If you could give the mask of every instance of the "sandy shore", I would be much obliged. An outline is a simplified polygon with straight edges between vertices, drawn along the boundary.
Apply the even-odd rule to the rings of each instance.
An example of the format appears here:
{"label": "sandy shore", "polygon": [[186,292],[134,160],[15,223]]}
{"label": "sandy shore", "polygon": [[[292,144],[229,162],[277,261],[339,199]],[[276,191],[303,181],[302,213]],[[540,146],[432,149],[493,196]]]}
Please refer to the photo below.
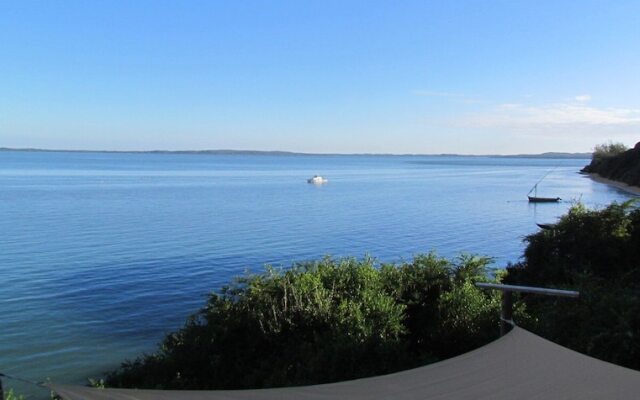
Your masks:
{"label": "sandy shore", "polygon": [[640,196],[640,187],[635,186],[631,186],[625,183],[620,182],[601,177],[601,176],[595,173],[589,173],[588,176],[592,179],[597,182],[606,184],[617,188],[632,194]]}

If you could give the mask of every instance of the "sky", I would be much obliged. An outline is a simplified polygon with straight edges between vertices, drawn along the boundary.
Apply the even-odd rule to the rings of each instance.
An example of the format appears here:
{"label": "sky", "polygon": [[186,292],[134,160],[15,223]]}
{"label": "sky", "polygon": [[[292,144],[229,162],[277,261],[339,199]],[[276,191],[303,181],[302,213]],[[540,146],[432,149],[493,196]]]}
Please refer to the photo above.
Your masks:
{"label": "sky", "polygon": [[54,1],[0,0],[0,147],[62,149],[127,150],[198,150],[207,149],[274,150],[322,153],[516,154],[553,151],[589,152],[596,144],[614,140],[632,146],[640,140],[640,1],[424,1],[160,1]]}

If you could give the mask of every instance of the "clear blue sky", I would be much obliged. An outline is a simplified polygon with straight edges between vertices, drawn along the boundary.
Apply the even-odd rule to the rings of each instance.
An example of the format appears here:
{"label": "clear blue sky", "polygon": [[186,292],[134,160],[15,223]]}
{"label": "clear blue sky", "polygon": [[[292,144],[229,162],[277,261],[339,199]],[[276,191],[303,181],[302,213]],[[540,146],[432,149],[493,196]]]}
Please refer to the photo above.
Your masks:
{"label": "clear blue sky", "polygon": [[244,149],[316,152],[467,153],[477,154],[558,151],[588,151],[597,143],[613,139],[631,146],[640,139],[640,1],[292,1],[50,1],[0,0],[0,147],[137,150],[154,149]]}

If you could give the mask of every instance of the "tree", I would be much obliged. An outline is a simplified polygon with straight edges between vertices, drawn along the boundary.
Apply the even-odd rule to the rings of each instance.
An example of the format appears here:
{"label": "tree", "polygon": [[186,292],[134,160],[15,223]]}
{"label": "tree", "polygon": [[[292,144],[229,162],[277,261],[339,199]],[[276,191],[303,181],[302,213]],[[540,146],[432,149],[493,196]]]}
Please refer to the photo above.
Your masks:
{"label": "tree", "polygon": [[616,156],[628,150],[627,146],[622,143],[609,141],[609,142],[601,144],[595,146],[592,156],[593,159],[598,159]]}

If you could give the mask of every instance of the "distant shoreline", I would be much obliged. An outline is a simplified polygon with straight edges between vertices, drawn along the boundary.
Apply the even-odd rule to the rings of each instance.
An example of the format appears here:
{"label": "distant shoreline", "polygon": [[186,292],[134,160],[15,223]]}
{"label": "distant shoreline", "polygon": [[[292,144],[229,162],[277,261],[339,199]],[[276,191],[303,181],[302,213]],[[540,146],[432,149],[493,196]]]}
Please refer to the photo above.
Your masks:
{"label": "distant shoreline", "polygon": [[584,173],[588,176],[593,180],[600,183],[606,184],[624,191],[636,195],[640,195],[640,187],[628,185],[628,184],[621,182],[605,178],[596,173]]}
{"label": "distant shoreline", "polygon": [[523,158],[546,159],[591,159],[591,153],[573,153],[551,152],[536,154],[492,155],[456,154],[421,154],[417,153],[409,154],[377,153],[306,153],[300,152],[278,151],[238,150],[221,149],[219,150],[113,150],[77,150],[55,149],[23,148],[10,148],[0,147],[0,152],[59,152],[82,153],[112,153],[135,154],[191,154],[214,155],[250,155],[281,156],[388,156],[404,157],[417,156],[444,157],[471,157],[494,158]]}

